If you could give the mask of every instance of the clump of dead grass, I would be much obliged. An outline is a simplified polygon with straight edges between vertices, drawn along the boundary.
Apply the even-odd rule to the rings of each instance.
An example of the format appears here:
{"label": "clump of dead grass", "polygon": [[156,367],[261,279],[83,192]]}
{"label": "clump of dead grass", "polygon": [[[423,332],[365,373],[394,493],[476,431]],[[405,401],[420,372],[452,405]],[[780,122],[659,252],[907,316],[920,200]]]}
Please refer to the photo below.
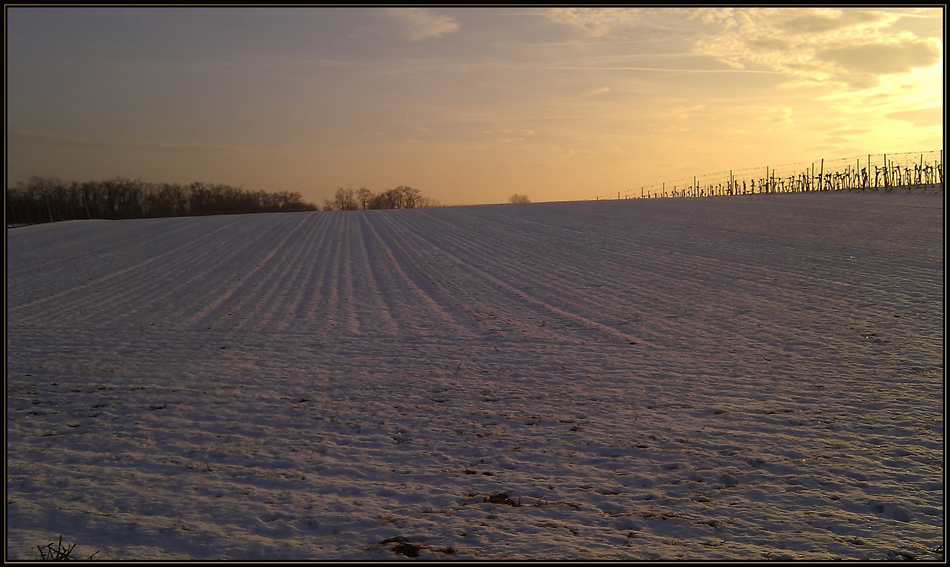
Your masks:
{"label": "clump of dead grass", "polygon": [[[39,545],[36,546],[38,553],[38,559],[42,561],[61,561],[74,560],[77,559],[71,555],[77,545],[75,543],[67,547],[63,545],[62,538],[60,534],[58,544],[50,543],[44,547]],[[95,555],[100,551],[96,551],[86,559],[91,561]]]}

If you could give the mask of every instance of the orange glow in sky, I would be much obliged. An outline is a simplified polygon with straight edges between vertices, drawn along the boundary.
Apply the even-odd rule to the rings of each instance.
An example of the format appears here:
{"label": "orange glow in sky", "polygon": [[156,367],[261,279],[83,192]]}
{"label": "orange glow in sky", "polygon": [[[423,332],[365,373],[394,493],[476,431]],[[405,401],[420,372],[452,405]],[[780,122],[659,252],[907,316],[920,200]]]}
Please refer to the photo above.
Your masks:
{"label": "orange glow in sky", "polygon": [[820,159],[943,148],[943,8],[388,8],[53,8],[7,7],[7,185],[35,175],[80,181],[125,177],[147,181],[225,183],[253,190],[296,191],[317,204],[341,187],[365,187],[375,192],[407,184],[448,205],[504,202],[512,193],[526,194],[534,201],[586,199],[702,172]]}

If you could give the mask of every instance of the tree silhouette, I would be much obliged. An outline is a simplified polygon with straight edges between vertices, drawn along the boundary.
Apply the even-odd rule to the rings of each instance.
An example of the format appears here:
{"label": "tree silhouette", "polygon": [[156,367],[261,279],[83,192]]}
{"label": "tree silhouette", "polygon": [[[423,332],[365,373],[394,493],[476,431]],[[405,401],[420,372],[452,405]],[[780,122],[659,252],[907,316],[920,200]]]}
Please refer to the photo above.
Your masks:
{"label": "tree silhouette", "polygon": [[158,184],[120,178],[101,181],[73,182],[67,183],[55,178],[32,177],[26,182],[21,182],[6,191],[7,226],[79,219],[115,219],[289,211],[316,210],[316,206],[303,201],[302,196],[295,192],[268,193],[262,190],[254,192],[222,184],[208,185],[198,182],[186,186],[166,183]]}
{"label": "tree silhouette", "polygon": [[376,194],[362,186],[354,192],[351,188],[338,188],[333,200],[325,199],[323,209],[327,211],[336,210],[342,211],[353,210],[396,209],[428,207],[438,206],[438,202],[434,199],[422,195],[420,190],[407,186],[399,186]]}

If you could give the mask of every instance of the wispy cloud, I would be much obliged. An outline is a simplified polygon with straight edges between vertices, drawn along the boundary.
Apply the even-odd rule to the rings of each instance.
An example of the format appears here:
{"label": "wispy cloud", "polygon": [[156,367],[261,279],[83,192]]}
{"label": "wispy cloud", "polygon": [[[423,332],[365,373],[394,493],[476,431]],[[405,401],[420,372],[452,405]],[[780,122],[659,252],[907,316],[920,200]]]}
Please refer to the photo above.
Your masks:
{"label": "wispy cloud", "polygon": [[696,8],[682,10],[687,13],[690,19],[694,19],[702,21],[703,23],[716,25],[722,29],[732,29],[737,27],[748,20],[748,14],[736,8]]}
{"label": "wispy cloud", "polygon": [[897,16],[890,14],[886,14],[882,12],[858,10],[816,9],[796,13],[790,17],[779,19],[775,22],[775,27],[780,30],[791,33],[800,34],[819,34],[837,31],[842,31],[852,28],[859,28],[871,25],[886,24],[893,22]]}
{"label": "wispy cloud", "polygon": [[831,65],[839,78],[852,86],[867,88],[875,85],[879,75],[899,75],[908,73],[914,69],[931,67],[940,60],[941,54],[939,42],[931,40],[924,40],[912,37],[900,37],[886,43],[871,43],[835,45],[817,51],[814,56],[814,61]]}
{"label": "wispy cloud", "polygon": [[587,35],[594,37],[610,37],[621,38],[625,37],[624,28],[628,28],[636,22],[636,9],[616,8],[552,8],[546,11],[547,17],[554,21],[569,25]]}
{"label": "wispy cloud", "polygon": [[840,128],[831,131],[827,134],[838,136],[848,136],[865,135],[874,131],[866,128]]}
{"label": "wispy cloud", "polygon": [[676,20],[668,17],[673,12],[667,9],[615,7],[593,8],[549,8],[544,13],[549,20],[569,26],[584,36],[598,38],[621,40],[665,40],[678,33],[681,27]]}
{"label": "wispy cloud", "polygon": [[397,27],[400,33],[410,40],[417,41],[442,37],[456,32],[460,27],[458,21],[451,17],[437,13],[425,8],[388,8],[383,10],[383,14],[391,20]]}
{"label": "wispy cloud", "polygon": [[560,154],[572,156],[591,156],[595,155],[595,151],[588,149],[582,149],[578,150],[569,148],[564,148],[557,146],[551,146],[550,149],[552,151]]}
{"label": "wispy cloud", "polygon": [[893,112],[885,115],[885,118],[910,122],[918,127],[941,126],[944,115],[944,109],[941,107],[932,107],[913,110]]}
{"label": "wispy cloud", "polygon": [[882,76],[907,74],[915,69],[932,67],[940,61],[942,46],[936,38],[920,38],[907,31],[897,32],[892,25],[901,18],[899,14],[857,9],[798,9],[778,8],[720,12],[712,12],[702,9],[690,11],[689,18],[706,23],[728,21],[732,23],[726,30],[700,35],[695,42],[696,52],[739,66],[762,66],[789,75],[797,85],[820,84],[835,84],[854,89],[873,88]]}
{"label": "wispy cloud", "polygon": [[767,71],[789,75],[792,85],[833,84],[853,89],[873,88],[883,76],[905,74],[917,69],[934,67],[940,60],[943,46],[938,38],[921,38],[908,31],[897,31],[895,24],[902,18],[920,16],[872,9],[779,8],[558,8],[545,12],[550,20],[567,25],[587,37],[617,40],[670,37],[671,32],[690,41],[695,54],[707,56],[736,72]]}
{"label": "wispy cloud", "polygon": [[594,97],[609,94],[611,91],[610,87],[601,87],[581,93],[581,97]]}
{"label": "wispy cloud", "polygon": [[771,115],[760,117],[759,120],[778,124],[790,124],[793,122],[792,117],[792,109],[787,107],[769,114]]}
{"label": "wispy cloud", "polygon": [[703,109],[706,105],[700,104],[688,107],[680,106],[672,110],[672,115],[681,120],[688,120],[692,115],[694,113]]}

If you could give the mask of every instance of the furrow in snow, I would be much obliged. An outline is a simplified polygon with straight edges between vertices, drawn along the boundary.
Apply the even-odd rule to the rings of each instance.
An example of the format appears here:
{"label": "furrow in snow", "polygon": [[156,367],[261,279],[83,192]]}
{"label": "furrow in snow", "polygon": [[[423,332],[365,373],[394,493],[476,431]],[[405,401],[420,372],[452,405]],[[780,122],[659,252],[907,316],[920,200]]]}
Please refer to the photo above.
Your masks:
{"label": "furrow in snow", "polygon": [[414,261],[411,250],[404,243],[405,235],[388,215],[366,215],[368,231],[380,252],[385,264],[390,268],[398,290],[391,290],[400,302],[398,318],[419,335],[427,335],[447,333],[449,337],[471,337],[471,331],[449,312],[443,304],[442,293],[427,272]]}
{"label": "furrow in snow", "polygon": [[259,271],[270,269],[268,265],[271,261],[281,262],[281,255],[288,242],[292,240],[295,234],[306,219],[308,215],[299,215],[296,223],[272,249],[261,259],[257,265],[246,273],[242,273],[235,279],[228,283],[228,287],[223,290],[218,290],[208,303],[196,311],[187,321],[191,325],[203,325],[207,319],[213,320],[221,315],[215,313],[222,309],[233,296],[246,292],[247,281]]}

